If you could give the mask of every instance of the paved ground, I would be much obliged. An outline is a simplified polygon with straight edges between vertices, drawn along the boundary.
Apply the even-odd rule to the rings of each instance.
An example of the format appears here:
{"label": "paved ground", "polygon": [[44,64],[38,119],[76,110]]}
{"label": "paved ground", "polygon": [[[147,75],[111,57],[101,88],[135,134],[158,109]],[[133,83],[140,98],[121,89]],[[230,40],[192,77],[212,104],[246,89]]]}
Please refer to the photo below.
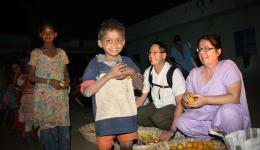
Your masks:
{"label": "paved ground", "polygon": [[[72,124],[71,133],[71,144],[72,150],[97,150],[97,147],[93,144],[84,139],[84,137],[79,133],[78,128],[87,123],[89,123],[93,122],[93,117],[92,110],[90,109],[84,108],[72,100],[70,104],[71,120],[71,126]],[[23,140],[22,136],[18,134],[13,130],[9,127],[4,126],[6,127],[0,125],[0,150],[38,150],[40,149],[39,144],[37,141],[33,141],[32,140],[30,144],[28,144]]]}
{"label": "paved ground", "polygon": [[[83,138],[83,136],[79,133],[78,128],[87,123],[93,122],[93,116],[91,110],[86,108],[81,107],[80,105],[73,101],[71,103],[71,121],[72,129],[71,134],[72,146],[72,150],[97,150],[97,147],[91,143],[90,143]],[[0,150],[39,150],[39,145],[37,141],[32,141],[30,145],[26,144],[22,138],[21,136],[16,133],[11,129],[9,127],[5,127],[1,126],[0,129]],[[253,127],[255,127],[260,128],[260,103],[259,99],[260,95],[260,83],[257,82],[252,85],[248,85],[246,89],[247,93],[249,107],[251,115],[252,128]]]}

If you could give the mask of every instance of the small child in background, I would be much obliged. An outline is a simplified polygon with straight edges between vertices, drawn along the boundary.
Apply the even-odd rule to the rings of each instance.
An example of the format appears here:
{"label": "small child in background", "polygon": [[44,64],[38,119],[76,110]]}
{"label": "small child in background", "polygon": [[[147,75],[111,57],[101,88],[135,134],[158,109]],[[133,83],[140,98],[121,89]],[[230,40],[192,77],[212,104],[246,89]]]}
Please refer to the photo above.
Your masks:
{"label": "small child in background", "polygon": [[1,108],[3,112],[3,118],[2,125],[5,126],[9,125],[11,126],[13,124],[15,116],[16,108],[16,91],[15,87],[11,84],[9,83],[7,88],[2,98],[2,108]]}
{"label": "small child in background", "polygon": [[15,123],[17,105],[16,100],[16,95],[17,81],[18,73],[19,75],[21,70],[20,68],[20,64],[17,62],[12,62],[7,74],[7,87],[2,99],[2,108],[4,112],[3,115],[3,120],[2,125],[7,126],[5,125],[10,125],[10,127],[13,127],[14,121]]}
{"label": "small child in background", "polygon": [[[33,91],[33,85],[29,80],[28,75],[29,67],[27,64],[26,73],[23,75],[25,76],[25,80],[23,86],[23,93],[21,99],[21,103],[18,113],[19,111],[19,122],[23,122],[25,125],[25,137],[27,142],[30,143],[30,135],[33,136],[35,135],[33,128],[34,116],[34,108]],[[29,133],[33,132],[32,133],[32,134]]]}
{"label": "small child in background", "polygon": [[18,133],[23,135],[24,137],[25,131],[25,127],[24,123],[19,121],[19,111],[21,103],[21,98],[23,94],[23,86],[25,82],[27,75],[25,72],[25,70],[24,65],[23,65],[20,63],[18,63],[15,72],[16,83],[15,81],[16,89],[16,106],[15,119],[13,125],[13,127]]}

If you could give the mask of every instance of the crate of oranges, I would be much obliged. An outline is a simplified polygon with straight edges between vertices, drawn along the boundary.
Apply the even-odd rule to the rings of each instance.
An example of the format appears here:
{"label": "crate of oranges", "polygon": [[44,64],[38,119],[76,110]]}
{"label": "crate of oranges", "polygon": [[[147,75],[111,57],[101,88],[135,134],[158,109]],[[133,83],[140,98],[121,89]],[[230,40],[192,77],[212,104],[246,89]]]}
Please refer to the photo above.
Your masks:
{"label": "crate of oranges", "polygon": [[173,140],[169,142],[169,146],[170,150],[226,150],[226,148],[224,144],[222,142],[214,140],[209,140],[191,139],[184,139],[180,140]]}

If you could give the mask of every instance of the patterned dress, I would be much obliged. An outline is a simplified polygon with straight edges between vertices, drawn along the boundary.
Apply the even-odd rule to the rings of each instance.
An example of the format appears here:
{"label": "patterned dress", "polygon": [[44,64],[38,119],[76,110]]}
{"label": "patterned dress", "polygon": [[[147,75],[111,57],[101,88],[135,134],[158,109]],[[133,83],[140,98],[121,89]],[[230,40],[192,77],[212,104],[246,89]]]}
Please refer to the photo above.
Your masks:
{"label": "patterned dress", "polygon": [[[57,126],[70,126],[69,111],[69,99],[67,90],[57,90],[50,85],[43,83],[35,83],[34,96],[35,105],[34,110],[35,114],[34,118],[34,122],[36,126],[40,126],[41,129],[46,129],[53,128]],[[30,60],[29,64],[36,67],[35,76],[42,78],[60,80],[60,81],[64,80],[64,65],[68,64],[69,62],[66,52],[62,49],[57,48],[57,53],[55,57],[51,58],[44,54],[42,50],[37,48],[32,51]]]}

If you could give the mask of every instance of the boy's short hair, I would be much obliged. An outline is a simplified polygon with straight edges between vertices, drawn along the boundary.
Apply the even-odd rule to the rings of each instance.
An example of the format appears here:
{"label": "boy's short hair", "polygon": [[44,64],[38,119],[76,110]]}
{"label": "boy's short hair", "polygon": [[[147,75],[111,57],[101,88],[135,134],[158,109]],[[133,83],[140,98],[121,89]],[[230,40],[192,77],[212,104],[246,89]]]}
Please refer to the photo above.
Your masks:
{"label": "boy's short hair", "polygon": [[125,39],[125,26],[119,21],[115,19],[112,18],[104,21],[103,21],[99,27],[98,34],[98,40],[101,40],[103,37],[105,33],[106,32],[110,30],[110,31],[112,30],[116,30],[120,32],[121,32],[122,35]]}

